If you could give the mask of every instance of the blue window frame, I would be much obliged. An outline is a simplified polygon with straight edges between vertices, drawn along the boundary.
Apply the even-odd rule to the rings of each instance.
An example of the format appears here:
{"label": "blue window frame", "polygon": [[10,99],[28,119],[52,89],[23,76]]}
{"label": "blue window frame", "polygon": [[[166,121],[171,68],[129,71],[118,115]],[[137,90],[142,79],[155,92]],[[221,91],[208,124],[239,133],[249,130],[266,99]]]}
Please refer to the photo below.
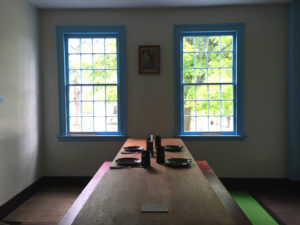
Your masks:
{"label": "blue window frame", "polygon": [[125,28],[122,26],[57,26],[57,33],[58,74],[59,96],[59,140],[122,140],[126,138],[126,119],[125,62]]}
{"label": "blue window frame", "polygon": [[240,139],[244,137],[243,107],[243,70],[244,64],[243,60],[244,48],[244,24],[223,24],[221,25],[175,25],[174,30],[175,72],[175,123],[176,135],[188,139],[219,139],[223,140],[236,139]]}

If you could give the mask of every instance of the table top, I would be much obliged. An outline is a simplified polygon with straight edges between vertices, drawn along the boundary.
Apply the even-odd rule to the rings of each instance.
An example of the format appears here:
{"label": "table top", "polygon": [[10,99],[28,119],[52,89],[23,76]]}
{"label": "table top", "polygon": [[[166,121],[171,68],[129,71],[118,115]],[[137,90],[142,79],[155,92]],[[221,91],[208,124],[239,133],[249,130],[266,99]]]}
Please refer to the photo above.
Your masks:
{"label": "table top", "polygon": [[[148,225],[157,225],[161,224],[168,225],[180,225],[187,224],[191,225],[210,224],[224,224],[229,225],[235,223],[222,204],[212,189],[187,148],[180,139],[162,139],[162,145],[177,145],[184,146],[181,152],[166,152],[166,158],[179,157],[192,159],[192,163],[190,168],[180,169],[170,168],[156,163],[155,159],[151,159],[151,168],[110,169],[106,172],[73,221],[72,225],[105,225],[139,225],[143,224]],[[169,208],[169,213],[141,213],[140,210],[142,204],[153,204],[151,203],[163,204],[167,204]],[[146,143],[145,140],[133,139],[128,139],[113,161],[112,166],[115,166],[115,160],[122,157],[135,157],[140,158],[140,154],[131,154],[125,155],[120,153],[125,146],[136,145],[145,147]]]}

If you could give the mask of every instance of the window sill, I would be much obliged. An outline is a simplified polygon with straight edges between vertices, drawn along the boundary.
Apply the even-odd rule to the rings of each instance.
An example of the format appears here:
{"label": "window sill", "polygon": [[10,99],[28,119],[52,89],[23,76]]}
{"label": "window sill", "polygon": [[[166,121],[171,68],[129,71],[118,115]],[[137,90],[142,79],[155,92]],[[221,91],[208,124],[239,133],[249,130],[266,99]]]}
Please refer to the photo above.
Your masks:
{"label": "window sill", "polygon": [[176,135],[175,137],[183,139],[181,140],[190,141],[242,141],[248,136],[242,135],[201,135],[203,136],[197,135]]}
{"label": "window sill", "polygon": [[128,137],[124,135],[77,135],[71,134],[73,135],[58,135],[58,140],[61,141],[125,141]]}

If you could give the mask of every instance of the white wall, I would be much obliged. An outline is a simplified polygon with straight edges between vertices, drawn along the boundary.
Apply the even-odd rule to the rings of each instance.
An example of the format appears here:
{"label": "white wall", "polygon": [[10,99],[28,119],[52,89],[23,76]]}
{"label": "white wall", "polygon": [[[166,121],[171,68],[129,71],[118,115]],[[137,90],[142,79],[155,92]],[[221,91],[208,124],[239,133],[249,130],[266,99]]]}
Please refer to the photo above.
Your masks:
{"label": "white wall", "polygon": [[[58,104],[56,42],[55,31],[57,25],[126,25],[127,71],[127,124],[129,136],[143,138],[152,133],[171,138],[174,134],[174,87],[173,42],[173,24],[182,24],[246,23],[245,41],[245,127],[247,138],[243,141],[203,141],[185,142],[196,159],[207,159],[218,175],[224,177],[285,177],[285,129],[287,58],[287,5],[261,5],[259,6],[244,6],[160,9],[114,9],[92,10],[39,10],[39,20],[42,74],[43,103],[43,144],[45,152],[44,175],[52,176],[65,175],[92,175],[104,160],[112,160],[115,154],[121,146],[122,142],[61,142],[57,141],[58,129]],[[138,45],[161,45],[161,74],[157,76],[138,75]]]}
{"label": "white wall", "polygon": [[0,98],[4,98],[4,103],[0,105],[0,205],[6,202],[35,181],[39,176],[39,117],[38,100],[39,96],[38,89],[38,56],[37,23],[37,13],[35,9],[30,6],[26,0],[0,0],[0,28],[1,32],[0,39]]}

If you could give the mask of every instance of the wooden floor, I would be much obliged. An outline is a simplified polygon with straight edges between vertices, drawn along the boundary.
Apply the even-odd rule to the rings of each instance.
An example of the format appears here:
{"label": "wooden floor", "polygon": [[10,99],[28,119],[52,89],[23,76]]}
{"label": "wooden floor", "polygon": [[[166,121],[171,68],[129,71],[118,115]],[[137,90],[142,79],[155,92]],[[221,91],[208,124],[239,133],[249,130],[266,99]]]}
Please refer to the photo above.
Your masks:
{"label": "wooden floor", "polygon": [[269,214],[273,216],[279,224],[296,225],[300,225],[300,190],[297,191],[293,190],[284,189],[280,190],[272,190],[258,191],[251,193],[254,197],[266,210]]}
{"label": "wooden floor", "polygon": [[[72,203],[77,198],[83,187],[45,187],[38,192],[3,220],[5,223],[13,225],[56,225],[63,216]],[[280,224],[293,225],[300,225],[300,194],[286,191],[271,190],[267,192],[258,192],[254,193],[255,198],[266,207],[267,207],[270,212],[283,222]]]}

